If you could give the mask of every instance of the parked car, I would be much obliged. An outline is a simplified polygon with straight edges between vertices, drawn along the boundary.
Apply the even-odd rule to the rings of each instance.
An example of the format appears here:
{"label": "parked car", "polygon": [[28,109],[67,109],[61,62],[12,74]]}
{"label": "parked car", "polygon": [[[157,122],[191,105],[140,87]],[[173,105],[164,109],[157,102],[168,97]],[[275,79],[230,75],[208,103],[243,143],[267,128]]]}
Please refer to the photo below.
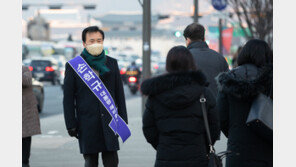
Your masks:
{"label": "parked car", "polygon": [[59,70],[60,72],[59,82],[60,84],[62,89],[64,89],[64,84],[65,70],[65,65],[61,65],[59,69],[61,70]]}
{"label": "parked car", "polygon": [[53,55],[51,56],[57,60],[59,75],[58,81],[61,86],[62,90],[64,86],[65,67],[66,62],[67,63],[66,59],[64,55]]}
{"label": "parked car", "polygon": [[44,100],[44,87],[42,83],[33,78],[32,80],[33,92],[36,97],[38,103],[37,105],[39,113],[41,113],[43,108]]}
{"label": "parked car", "polygon": [[23,61],[22,59],[22,64],[25,66],[29,67],[31,63],[31,59],[24,59]]}
{"label": "parked car", "polygon": [[29,68],[30,69],[32,73],[32,77],[39,81],[49,81],[54,85],[59,84],[60,70],[59,72],[58,62],[53,58],[45,57],[41,57],[39,58],[32,58]]}

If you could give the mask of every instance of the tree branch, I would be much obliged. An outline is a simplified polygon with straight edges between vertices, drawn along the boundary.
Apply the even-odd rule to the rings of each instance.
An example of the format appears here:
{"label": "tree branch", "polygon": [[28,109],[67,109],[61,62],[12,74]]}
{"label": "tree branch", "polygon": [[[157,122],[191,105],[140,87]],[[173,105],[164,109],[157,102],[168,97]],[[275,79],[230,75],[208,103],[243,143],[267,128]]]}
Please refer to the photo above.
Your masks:
{"label": "tree branch", "polygon": [[143,9],[143,2],[140,1],[142,0],[138,0],[139,3],[142,7]]}
{"label": "tree branch", "polygon": [[[247,39],[253,38],[257,38],[268,41],[269,44],[272,45],[273,31],[273,0],[228,0],[228,1],[230,5],[233,9],[235,14],[238,19],[239,24],[245,34]],[[249,36],[243,26],[244,21],[247,24],[251,34]]]}
{"label": "tree branch", "polygon": [[249,13],[246,8],[246,6],[245,8],[246,3],[244,4],[241,2],[239,3],[241,8],[242,8],[245,20],[248,25],[249,29],[251,33],[251,38],[254,38],[254,23],[253,25],[249,17],[252,15],[248,14]]}

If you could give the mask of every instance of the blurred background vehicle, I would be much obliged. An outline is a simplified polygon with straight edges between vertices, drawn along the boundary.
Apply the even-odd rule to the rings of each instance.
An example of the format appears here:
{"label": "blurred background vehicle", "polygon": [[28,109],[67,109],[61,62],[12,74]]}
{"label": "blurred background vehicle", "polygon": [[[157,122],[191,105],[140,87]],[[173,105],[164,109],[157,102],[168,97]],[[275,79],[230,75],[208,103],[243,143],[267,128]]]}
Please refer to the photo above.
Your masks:
{"label": "blurred background vehicle", "polygon": [[130,92],[134,95],[136,94],[139,89],[140,85],[139,83],[139,79],[137,77],[133,76],[129,76],[128,79],[128,86],[130,90]]}
{"label": "blurred background vehicle", "polygon": [[122,62],[118,61],[118,69],[119,67],[121,77],[124,84],[127,84],[126,69],[126,67]]}
{"label": "blurred background vehicle", "polygon": [[28,67],[29,68],[31,61],[31,59],[24,59],[22,62],[23,65]]}
{"label": "blurred background vehicle", "polygon": [[53,54],[52,56],[57,62],[59,75],[58,80],[59,85],[60,83],[62,90],[64,87],[64,83],[65,69],[66,59],[64,55],[57,54]]}
{"label": "blurred background vehicle", "polygon": [[33,92],[36,97],[38,103],[37,105],[39,114],[40,113],[41,113],[43,108],[44,102],[44,85],[40,82],[33,78],[32,79]]}
{"label": "blurred background vehicle", "polygon": [[50,81],[52,84],[53,85],[59,84],[60,80],[59,81],[60,73],[58,63],[54,58],[44,57],[40,57],[38,58],[33,58],[31,61],[29,68],[32,73],[32,77],[39,81]]}
{"label": "blurred background vehicle", "polygon": [[130,66],[129,65],[126,71],[126,75],[128,79],[128,82],[127,83],[130,90],[132,94],[136,94],[139,89],[140,86],[141,72],[138,66],[137,66],[135,61],[133,61]]}
{"label": "blurred background vehicle", "polygon": [[[39,82],[39,81],[32,77],[32,86],[33,92],[37,100],[37,104],[38,112],[41,113],[43,109],[44,103],[44,98],[45,96],[44,91],[44,87],[43,83]],[[29,68],[30,70],[30,67],[31,59],[25,59],[24,61],[23,59],[22,65],[23,65]]]}
{"label": "blurred background vehicle", "polygon": [[60,84],[62,89],[64,89],[64,84],[65,70],[65,64],[63,64],[59,67],[60,71],[59,69],[60,74],[59,81]]}

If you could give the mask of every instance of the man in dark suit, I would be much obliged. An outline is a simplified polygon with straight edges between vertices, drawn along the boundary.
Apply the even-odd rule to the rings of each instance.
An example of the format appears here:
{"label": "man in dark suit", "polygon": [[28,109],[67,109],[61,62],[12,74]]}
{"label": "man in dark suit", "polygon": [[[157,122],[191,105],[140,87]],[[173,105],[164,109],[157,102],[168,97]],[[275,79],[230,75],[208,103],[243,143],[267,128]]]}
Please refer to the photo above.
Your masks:
{"label": "man in dark suit", "polygon": [[188,49],[189,49],[192,54],[195,61],[195,63],[198,69],[202,70],[206,76],[208,81],[210,85],[209,86],[210,89],[216,98],[218,92],[217,85],[215,79],[215,78],[219,73],[224,72],[229,70],[228,64],[227,63],[225,59],[222,55],[211,49],[210,49],[205,41],[205,28],[201,25],[196,23],[192,23],[186,27],[183,34],[186,40],[186,44]]}
{"label": "man in dark suit", "polygon": [[[105,167],[118,167],[118,159],[117,150],[119,150],[118,136],[115,134],[109,126],[112,117],[94,94],[72,68],[67,62],[66,67],[64,83],[64,97],[63,102],[66,127],[70,136],[78,138],[79,142],[80,151],[83,155],[85,160],[85,167],[98,167],[98,157],[99,153],[102,153],[102,160]],[[117,62],[117,60],[105,55],[105,51],[103,50],[104,32],[96,26],[92,26],[84,29],[82,33],[82,40],[85,48],[81,54],[81,56],[89,65],[92,69],[100,78],[110,93],[118,109],[118,113],[127,124],[127,116],[124,92],[121,78]]]}

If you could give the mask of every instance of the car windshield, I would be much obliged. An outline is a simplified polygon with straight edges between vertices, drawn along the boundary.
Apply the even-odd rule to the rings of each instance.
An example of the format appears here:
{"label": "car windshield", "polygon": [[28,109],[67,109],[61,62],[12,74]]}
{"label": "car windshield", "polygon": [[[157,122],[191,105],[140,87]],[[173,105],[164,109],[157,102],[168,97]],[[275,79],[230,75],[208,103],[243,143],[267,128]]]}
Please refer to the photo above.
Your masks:
{"label": "car windshield", "polygon": [[39,66],[44,67],[51,66],[51,62],[46,60],[37,60],[39,61],[36,60],[34,61],[32,61],[31,64],[33,66]]}

